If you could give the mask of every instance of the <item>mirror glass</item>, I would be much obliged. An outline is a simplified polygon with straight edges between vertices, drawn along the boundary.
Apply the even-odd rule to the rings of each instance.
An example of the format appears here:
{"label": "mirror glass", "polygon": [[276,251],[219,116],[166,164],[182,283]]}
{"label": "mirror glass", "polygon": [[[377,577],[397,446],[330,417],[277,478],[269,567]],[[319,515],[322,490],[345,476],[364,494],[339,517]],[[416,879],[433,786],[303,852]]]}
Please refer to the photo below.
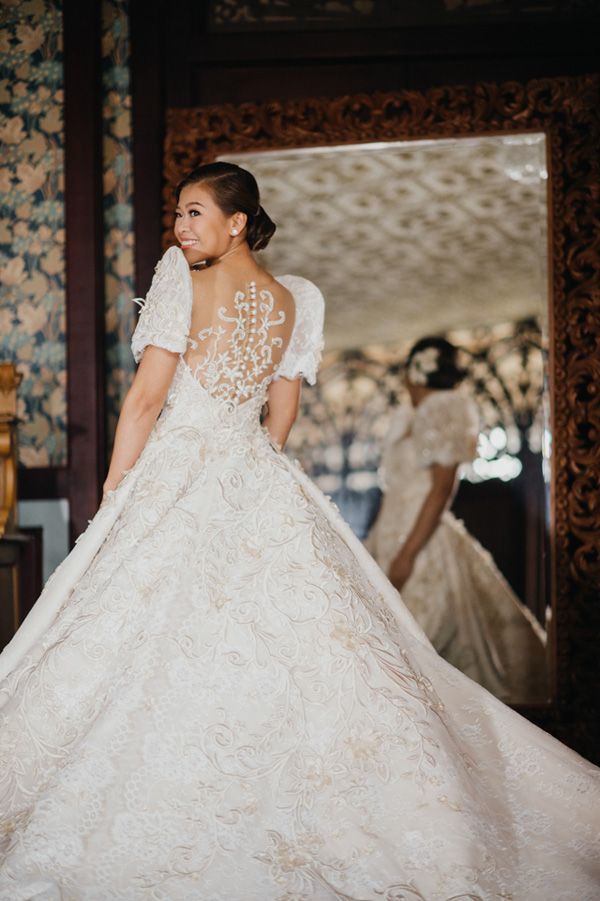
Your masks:
{"label": "mirror glass", "polygon": [[[551,435],[547,383],[548,280],[546,143],[544,134],[528,133],[472,138],[367,144],[228,155],[227,159],[249,168],[258,180],[264,206],[278,226],[275,238],[259,259],[275,275],[291,273],[309,278],[321,288],[326,300],[325,352],[317,386],[303,388],[302,415],[292,431],[287,450],[329,496],[386,572],[414,533],[425,504],[455,464],[460,463],[447,511],[414,557],[401,594],[439,653],[510,704],[535,704],[549,700],[548,662],[552,644],[549,569]],[[430,389],[431,372],[441,365],[440,350],[424,350],[407,370],[407,356],[416,340],[440,336],[457,349],[454,360],[465,379],[452,387]],[[410,374],[428,389],[416,403],[406,390]]]}

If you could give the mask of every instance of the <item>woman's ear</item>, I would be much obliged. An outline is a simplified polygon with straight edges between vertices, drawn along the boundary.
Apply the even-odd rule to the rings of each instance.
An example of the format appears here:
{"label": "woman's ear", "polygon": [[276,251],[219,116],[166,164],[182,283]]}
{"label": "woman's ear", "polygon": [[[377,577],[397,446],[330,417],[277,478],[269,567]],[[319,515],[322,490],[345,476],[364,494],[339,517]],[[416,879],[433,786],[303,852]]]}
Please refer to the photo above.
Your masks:
{"label": "woman's ear", "polygon": [[231,235],[234,236],[239,235],[247,225],[247,215],[242,212],[237,212],[229,219],[229,230]]}

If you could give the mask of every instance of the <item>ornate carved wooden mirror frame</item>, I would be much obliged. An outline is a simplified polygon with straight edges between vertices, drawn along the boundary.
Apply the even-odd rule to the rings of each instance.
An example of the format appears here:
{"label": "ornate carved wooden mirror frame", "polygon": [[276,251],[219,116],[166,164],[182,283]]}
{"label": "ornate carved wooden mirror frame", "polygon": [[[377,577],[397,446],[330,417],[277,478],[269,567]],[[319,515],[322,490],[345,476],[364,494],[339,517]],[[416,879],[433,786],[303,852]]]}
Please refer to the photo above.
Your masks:
{"label": "ornate carved wooden mirror frame", "polygon": [[172,242],[173,187],[191,167],[228,153],[356,143],[491,135],[512,132],[545,132],[548,151],[549,266],[550,278],[550,376],[553,443],[552,490],[553,547],[553,614],[555,618],[555,658],[553,699],[547,706],[524,710],[526,715],[589,757],[597,758],[600,733],[599,671],[600,607],[600,270],[600,155],[599,78],[587,77],[536,80],[528,83],[482,84],[390,93],[169,110],[165,145],[164,232],[166,245]]}

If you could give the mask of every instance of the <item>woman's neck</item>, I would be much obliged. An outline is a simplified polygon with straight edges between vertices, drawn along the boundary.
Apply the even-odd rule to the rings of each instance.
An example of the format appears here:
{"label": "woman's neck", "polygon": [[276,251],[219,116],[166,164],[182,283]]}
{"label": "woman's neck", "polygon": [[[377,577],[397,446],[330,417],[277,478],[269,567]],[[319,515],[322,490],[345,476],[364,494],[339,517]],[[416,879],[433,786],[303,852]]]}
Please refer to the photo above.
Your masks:
{"label": "woman's neck", "polygon": [[434,393],[435,389],[426,386],[418,385],[409,385],[408,389],[411,401],[413,407],[418,407],[425,399],[427,397]]}
{"label": "woman's neck", "polygon": [[227,260],[229,264],[248,264],[248,262],[255,262],[247,242],[244,240],[231,247],[225,252],[219,256],[214,258],[209,258],[203,261],[198,261],[189,268],[195,268],[202,269],[215,266]]}

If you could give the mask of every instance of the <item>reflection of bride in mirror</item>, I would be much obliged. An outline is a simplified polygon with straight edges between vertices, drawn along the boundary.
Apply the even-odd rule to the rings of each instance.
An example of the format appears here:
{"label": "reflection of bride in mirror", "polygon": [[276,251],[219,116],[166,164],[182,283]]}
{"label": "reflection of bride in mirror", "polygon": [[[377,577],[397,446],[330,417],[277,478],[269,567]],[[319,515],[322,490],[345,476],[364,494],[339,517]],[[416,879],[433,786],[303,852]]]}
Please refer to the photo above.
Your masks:
{"label": "reflection of bride in mirror", "polygon": [[545,697],[545,634],[531,613],[521,604],[489,555],[447,508],[454,494],[458,466],[475,458],[478,432],[478,413],[472,401],[456,389],[465,374],[457,364],[457,349],[443,338],[423,338],[412,347],[407,360],[407,387],[412,404],[399,406],[392,419],[382,458],[383,503],[366,545],[400,592],[404,601],[439,652],[444,658],[506,702]]}

